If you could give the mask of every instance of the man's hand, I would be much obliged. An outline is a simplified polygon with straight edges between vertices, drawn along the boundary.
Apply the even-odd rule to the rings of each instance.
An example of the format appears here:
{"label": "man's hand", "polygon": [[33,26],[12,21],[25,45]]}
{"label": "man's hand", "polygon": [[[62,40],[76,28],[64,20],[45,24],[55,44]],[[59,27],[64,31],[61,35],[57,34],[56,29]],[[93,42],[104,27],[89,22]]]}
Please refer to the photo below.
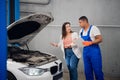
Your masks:
{"label": "man's hand", "polygon": [[95,40],[93,41],[84,41],[82,42],[84,46],[89,46],[93,44],[100,44],[98,43],[102,42],[102,36],[101,35],[97,35],[96,37],[95,35]]}
{"label": "man's hand", "polygon": [[88,46],[92,45],[92,41],[86,41],[82,42],[84,46]]}

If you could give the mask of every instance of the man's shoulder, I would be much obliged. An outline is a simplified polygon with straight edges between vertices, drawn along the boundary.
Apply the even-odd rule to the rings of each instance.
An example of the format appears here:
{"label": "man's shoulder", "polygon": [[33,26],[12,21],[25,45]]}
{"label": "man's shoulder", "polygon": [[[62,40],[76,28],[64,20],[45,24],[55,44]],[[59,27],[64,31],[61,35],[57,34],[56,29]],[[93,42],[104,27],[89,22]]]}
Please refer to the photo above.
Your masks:
{"label": "man's shoulder", "polygon": [[93,25],[92,26],[92,30],[99,30],[99,28],[97,26]]}
{"label": "man's shoulder", "polygon": [[95,25],[92,25],[92,28],[99,28]]}
{"label": "man's shoulder", "polygon": [[83,28],[82,27],[79,31],[79,34],[82,32]]}
{"label": "man's shoulder", "polygon": [[91,30],[91,33],[95,35],[100,35],[101,34],[99,28],[96,26],[94,24]]}

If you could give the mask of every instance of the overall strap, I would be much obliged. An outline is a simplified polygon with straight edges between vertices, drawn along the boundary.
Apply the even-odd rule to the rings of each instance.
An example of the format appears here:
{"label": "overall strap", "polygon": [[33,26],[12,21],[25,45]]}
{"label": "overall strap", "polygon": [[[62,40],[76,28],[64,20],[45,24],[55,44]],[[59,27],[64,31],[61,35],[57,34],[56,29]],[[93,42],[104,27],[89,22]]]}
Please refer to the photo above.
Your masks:
{"label": "overall strap", "polygon": [[80,33],[82,38],[83,34],[84,29],[82,27],[82,32]]}
{"label": "overall strap", "polygon": [[[90,25],[90,27],[88,31],[87,36],[91,35],[90,34],[90,30],[91,32],[92,25]],[[82,32],[80,34],[82,38],[83,34],[84,29],[82,27]]]}
{"label": "overall strap", "polygon": [[88,31],[87,36],[90,36],[90,33],[92,26],[91,24],[90,27]]}

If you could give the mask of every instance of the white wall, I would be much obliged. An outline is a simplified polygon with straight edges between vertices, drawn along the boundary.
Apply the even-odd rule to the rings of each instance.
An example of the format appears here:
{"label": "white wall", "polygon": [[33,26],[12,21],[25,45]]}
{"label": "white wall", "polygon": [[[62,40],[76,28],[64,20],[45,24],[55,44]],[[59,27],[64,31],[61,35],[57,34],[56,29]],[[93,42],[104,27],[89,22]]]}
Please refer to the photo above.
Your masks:
{"label": "white wall", "polygon": [[[87,16],[88,17],[91,24],[99,25],[103,25],[103,26],[99,26],[103,36],[103,42],[101,45],[102,54],[103,60],[103,70],[106,76],[107,75],[118,76],[120,77],[120,55],[120,48],[119,50],[120,44],[120,5],[119,6],[120,0],[51,0],[51,3],[48,5],[33,4],[25,3],[21,3],[21,17],[35,12],[50,12],[53,14],[54,18],[54,22],[53,22],[40,32],[33,40],[29,45],[31,49],[39,50],[45,52],[50,53],[55,55],[63,61],[65,69],[66,69],[65,63],[62,57],[61,50],[58,48],[51,47],[49,43],[52,42],[58,42],[60,34],[61,34],[61,26],[65,21],[69,21],[72,23],[72,27],[74,31],[78,32],[79,30],[78,22],[78,18],[83,15]],[[81,58],[79,65],[79,71],[83,71],[83,62]],[[104,26],[105,25],[110,25],[108,26]],[[115,25],[118,25],[116,28]]]}
{"label": "white wall", "polygon": [[[67,21],[71,21],[73,25],[77,25],[78,19],[80,16],[84,15],[88,17],[90,21],[90,23],[98,25],[120,25],[120,4],[119,6],[120,0],[51,0],[51,3],[48,5],[32,4],[25,4],[21,3],[21,11],[28,12],[51,12],[53,15],[55,19],[55,20],[52,25],[60,25],[64,22]],[[25,16],[25,14],[21,12],[22,17],[24,14]]]}
{"label": "white wall", "polygon": [[77,21],[79,17],[83,15],[87,16],[92,24],[101,25],[118,25],[120,24],[119,20],[120,22],[120,4],[119,6],[120,0],[53,0],[53,4],[54,2],[53,6],[54,6],[53,10],[53,14],[55,18],[54,24],[56,25],[61,24],[65,21],[71,21],[73,25],[76,25],[78,21]]}

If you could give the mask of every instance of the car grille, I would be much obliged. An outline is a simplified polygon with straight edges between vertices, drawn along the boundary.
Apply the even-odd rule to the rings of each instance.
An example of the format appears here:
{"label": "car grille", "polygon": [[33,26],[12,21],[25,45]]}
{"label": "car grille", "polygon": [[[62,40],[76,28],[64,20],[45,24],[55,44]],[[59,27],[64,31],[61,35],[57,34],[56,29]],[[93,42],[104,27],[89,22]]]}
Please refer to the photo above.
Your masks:
{"label": "car grille", "polygon": [[60,64],[56,66],[52,66],[50,69],[51,74],[53,75],[57,73],[58,71],[61,72],[62,70],[62,63],[60,63]]}
{"label": "car grille", "polygon": [[59,66],[59,71],[62,71],[62,63],[60,63]]}
{"label": "car grille", "polygon": [[63,72],[60,72],[60,73],[54,76],[53,75],[53,80],[60,80],[63,76]]}
{"label": "car grille", "polygon": [[57,73],[58,70],[58,66],[54,66],[50,68],[50,71],[52,75],[56,73]]}

